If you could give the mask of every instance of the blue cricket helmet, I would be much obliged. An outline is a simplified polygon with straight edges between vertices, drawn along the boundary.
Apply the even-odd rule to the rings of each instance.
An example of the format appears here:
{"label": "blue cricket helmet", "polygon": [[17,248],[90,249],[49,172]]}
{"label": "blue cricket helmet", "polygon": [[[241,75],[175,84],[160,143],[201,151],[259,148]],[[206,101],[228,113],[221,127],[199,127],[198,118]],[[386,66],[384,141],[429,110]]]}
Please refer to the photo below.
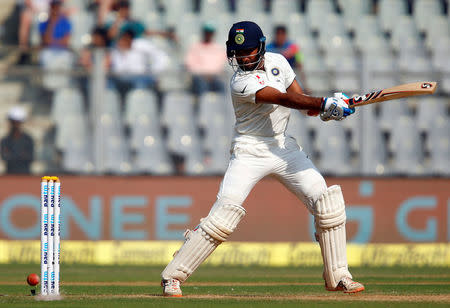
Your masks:
{"label": "blue cricket helmet", "polygon": [[227,56],[230,62],[230,65],[234,66],[237,64],[231,64],[236,57],[235,52],[237,51],[258,48],[259,61],[261,61],[263,56],[265,52],[265,46],[266,38],[263,33],[260,27],[255,23],[251,21],[242,21],[234,24],[229,30],[228,39],[226,43],[227,51]]}

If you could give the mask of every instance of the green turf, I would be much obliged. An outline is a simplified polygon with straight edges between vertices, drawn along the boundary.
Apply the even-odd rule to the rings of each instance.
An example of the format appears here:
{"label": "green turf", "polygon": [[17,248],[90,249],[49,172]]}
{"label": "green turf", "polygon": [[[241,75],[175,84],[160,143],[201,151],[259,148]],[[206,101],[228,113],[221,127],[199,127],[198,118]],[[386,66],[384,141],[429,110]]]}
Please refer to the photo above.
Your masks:
{"label": "green turf", "polygon": [[[31,272],[39,273],[39,265],[0,265],[0,307],[105,307],[109,308],[122,307],[249,307],[380,307],[450,307],[450,268],[352,268],[355,278],[366,284],[366,291],[360,294],[352,295],[324,291],[320,267],[298,268],[225,267],[201,267],[183,287],[184,298],[164,298],[160,296],[159,277],[162,267],[121,266],[109,266],[63,265],[61,271],[63,300],[51,302],[37,301],[35,297],[28,296],[30,289],[25,282],[26,276]],[[420,303],[411,301],[411,296],[426,296]],[[391,296],[400,300],[385,299],[381,296]]]}

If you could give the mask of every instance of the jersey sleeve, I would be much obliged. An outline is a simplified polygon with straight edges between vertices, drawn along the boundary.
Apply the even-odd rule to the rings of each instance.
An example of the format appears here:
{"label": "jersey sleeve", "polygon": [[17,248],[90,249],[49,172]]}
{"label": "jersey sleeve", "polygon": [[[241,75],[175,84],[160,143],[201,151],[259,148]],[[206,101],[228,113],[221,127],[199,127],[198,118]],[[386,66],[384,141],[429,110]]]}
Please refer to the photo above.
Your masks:
{"label": "jersey sleeve", "polygon": [[260,83],[257,78],[253,75],[248,75],[240,78],[233,78],[230,85],[231,89],[231,94],[233,98],[236,102],[243,103],[256,103],[256,93],[260,90],[266,86]]}
{"label": "jersey sleeve", "polygon": [[285,85],[286,89],[291,85],[294,80],[296,76],[296,75],[289,63],[283,55],[279,55],[280,57],[281,66],[283,70],[284,76]]}

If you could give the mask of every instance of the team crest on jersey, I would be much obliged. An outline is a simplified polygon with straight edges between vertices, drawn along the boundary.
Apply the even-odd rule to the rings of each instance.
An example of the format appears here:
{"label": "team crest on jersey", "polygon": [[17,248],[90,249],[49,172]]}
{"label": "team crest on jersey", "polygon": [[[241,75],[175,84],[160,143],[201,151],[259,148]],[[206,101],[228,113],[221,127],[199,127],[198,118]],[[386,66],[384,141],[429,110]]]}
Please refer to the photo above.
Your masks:
{"label": "team crest on jersey", "polygon": [[235,42],[240,45],[244,43],[245,39],[244,35],[241,33],[237,33],[239,34],[236,34],[235,38]]}
{"label": "team crest on jersey", "polygon": [[280,72],[278,68],[272,68],[271,72],[274,76],[278,76]]}

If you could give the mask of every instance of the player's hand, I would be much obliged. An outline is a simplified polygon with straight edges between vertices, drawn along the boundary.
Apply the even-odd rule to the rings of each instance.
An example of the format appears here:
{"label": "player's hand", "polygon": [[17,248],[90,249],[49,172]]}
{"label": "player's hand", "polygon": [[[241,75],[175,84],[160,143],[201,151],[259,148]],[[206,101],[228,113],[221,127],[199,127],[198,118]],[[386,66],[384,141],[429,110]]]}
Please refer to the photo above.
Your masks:
{"label": "player's hand", "polygon": [[334,120],[342,120],[346,117],[354,113],[356,109],[352,108],[349,108],[347,103],[344,101],[343,97],[345,97],[341,92],[342,96],[334,95],[338,97],[328,97],[324,98],[322,105],[320,116],[321,120],[325,121]]}

